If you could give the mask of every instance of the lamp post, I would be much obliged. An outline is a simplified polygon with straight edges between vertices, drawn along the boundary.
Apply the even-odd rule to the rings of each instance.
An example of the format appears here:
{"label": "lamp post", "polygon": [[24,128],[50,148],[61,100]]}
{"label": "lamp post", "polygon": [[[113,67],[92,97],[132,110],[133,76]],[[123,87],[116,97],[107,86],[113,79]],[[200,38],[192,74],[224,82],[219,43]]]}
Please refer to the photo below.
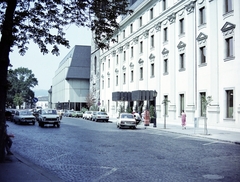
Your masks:
{"label": "lamp post", "polygon": [[154,112],[155,118],[153,127],[157,127],[156,122],[157,118],[156,109],[156,102],[157,92],[158,91],[154,90],[153,95],[155,107],[154,108]]}

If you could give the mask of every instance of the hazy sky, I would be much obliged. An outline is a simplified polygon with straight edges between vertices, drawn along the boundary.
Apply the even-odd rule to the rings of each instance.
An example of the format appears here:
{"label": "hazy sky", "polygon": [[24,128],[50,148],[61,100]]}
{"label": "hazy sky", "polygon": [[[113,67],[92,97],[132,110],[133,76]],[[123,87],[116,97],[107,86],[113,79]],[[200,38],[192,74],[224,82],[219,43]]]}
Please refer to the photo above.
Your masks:
{"label": "hazy sky", "polygon": [[13,66],[12,69],[15,69],[21,67],[27,68],[31,70],[37,79],[38,81],[38,86],[34,87],[33,90],[43,89],[45,90],[49,90],[52,84],[52,79],[54,76],[59,64],[61,61],[75,45],[91,45],[91,31],[87,28],[82,28],[84,27],[79,28],[73,25],[65,29],[66,37],[69,41],[71,46],[69,49],[63,46],[58,46],[60,50],[60,55],[58,56],[52,55],[51,52],[45,55],[42,54],[36,44],[32,43],[28,45],[29,49],[28,50],[24,56],[21,56],[18,52],[17,48],[14,48],[14,52],[10,53],[10,62]]}

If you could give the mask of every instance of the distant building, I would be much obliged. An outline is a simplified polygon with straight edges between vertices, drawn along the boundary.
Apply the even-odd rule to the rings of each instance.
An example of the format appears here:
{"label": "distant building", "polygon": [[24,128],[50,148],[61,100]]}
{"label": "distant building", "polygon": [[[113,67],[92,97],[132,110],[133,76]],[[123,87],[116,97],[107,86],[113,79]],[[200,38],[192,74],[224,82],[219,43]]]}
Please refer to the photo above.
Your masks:
{"label": "distant building", "polygon": [[55,75],[53,79],[53,83],[49,93],[50,97],[49,103],[51,103],[51,108],[62,109],[68,109],[81,110],[82,107],[86,107],[86,98],[89,94],[90,67],[91,46],[76,45],[65,57],[60,63],[58,68],[55,73]]}
{"label": "distant building", "polygon": [[48,100],[48,96],[38,96],[40,97],[36,97],[38,98],[38,102],[35,104],[35,108],[41,107],[43,109],[48,108],[48,103],[49,105]]}

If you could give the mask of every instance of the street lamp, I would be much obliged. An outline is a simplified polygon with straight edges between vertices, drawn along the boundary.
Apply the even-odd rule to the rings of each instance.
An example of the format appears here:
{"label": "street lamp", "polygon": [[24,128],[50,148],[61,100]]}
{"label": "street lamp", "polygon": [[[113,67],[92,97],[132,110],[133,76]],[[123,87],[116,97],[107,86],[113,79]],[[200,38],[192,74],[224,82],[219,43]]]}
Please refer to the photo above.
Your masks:
{"label": "street lamp", "polygon": [[156,124],[157,117],[156,110],[156,102],[157,92],[158,91],[154,90],[153,95],[155,107],[154,108],[154,112],[155,118],[153,127],[157,127]]}

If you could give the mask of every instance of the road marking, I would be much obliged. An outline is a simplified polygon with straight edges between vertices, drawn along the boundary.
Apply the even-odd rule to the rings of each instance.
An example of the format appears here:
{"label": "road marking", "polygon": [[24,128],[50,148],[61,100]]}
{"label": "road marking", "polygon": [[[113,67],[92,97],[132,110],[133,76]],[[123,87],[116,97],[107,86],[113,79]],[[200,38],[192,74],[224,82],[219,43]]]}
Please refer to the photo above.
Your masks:
{"label": "road marking", "polygon": [[204,145],[209,145],[217,143],[229,143],[227,142],[218,141],[214,141],[212,142],[211,142],[203,144]]}
{"label": "road marking", "polygon": [[[104,178],[110,175],[116,171],[117,171],[117,168],[112,168],[111,170],[102,175],[97,179],[93,180],[95,182],[95,181],[99,181]],[[99,167],[102,168],[107,168],[105,167]]]}

